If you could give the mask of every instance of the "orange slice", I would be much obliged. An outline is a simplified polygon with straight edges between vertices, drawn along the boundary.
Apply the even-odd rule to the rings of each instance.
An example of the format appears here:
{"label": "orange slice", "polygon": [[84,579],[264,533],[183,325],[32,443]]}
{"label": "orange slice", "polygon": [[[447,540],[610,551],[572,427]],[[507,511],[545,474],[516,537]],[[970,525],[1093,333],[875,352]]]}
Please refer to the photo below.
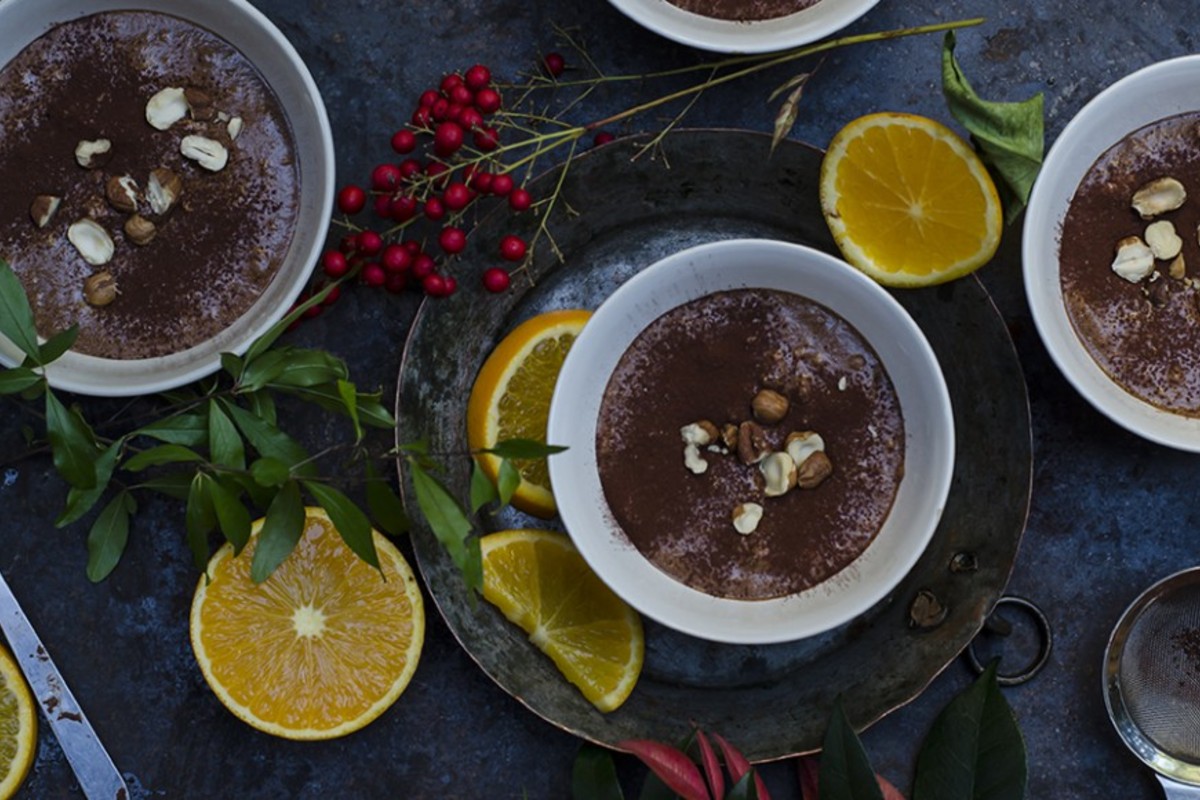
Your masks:
{"label": "orange slice", "polygon": [[644,656],[644,636],[640,617],[593,573],[566,535],[543,530],[511,530],[490,534],[480,539],[484,576],[483,596],[529,635],[530,641],[549,656],[565,677],[599,710],[606,712],[616,709],[627,699],[639,678]]}
{"label": "orange slice", "polygon": [[37,722],[33,699],[19,667],[5,648],[0,645],[0,800],[6,800],[14,796],[31,768],[37,748]]}
{"label": "orange slice", "polygon": [[403,692],[416,668],[424,640],[423,600],[411,568],[394,545],[377,532],[373,535],[383,574],[366,564],[346,546],[322,508],[307,508],[304,532],[292,554],[260,585],[251,581],[250,566],[262,520],[254,523],[251,541],[237,558],[228,544],[216,552],[207,566],[211,580],[201,577],[193,598],[190,635],[199,666],[216,696],[230,711],[258,730],[290,739],[330,739],[358,730],[382,714]]}
{"label": "orange slice", "polygon": [[1002,208],[995,186],[978,156],[957,134],[934,120],[903,113],[879,113],[857,118],[835,135],[823,160],[820,177],[820,201],[825,218],[844,259],[886,286],[917,287],[940,283],[966,275],[989,261],[999,245],[1003,224]]}
{"label": "orange slice", "polygon": [[[545,442],[548,412],[556,380],[568,351],[592,312],[584,310],[563,310],[541,314],[519,325],[500,342],[484,363],[473,385],[467,408],[468,442],[472,450],[489,449],[505,439],[522,438]],[[557,513],[545,459],[513,462],[522,477],[511,503],[520,510],[546,519]],[[486,474],[495,482],[502,460],[485,452],[476,456]]]}

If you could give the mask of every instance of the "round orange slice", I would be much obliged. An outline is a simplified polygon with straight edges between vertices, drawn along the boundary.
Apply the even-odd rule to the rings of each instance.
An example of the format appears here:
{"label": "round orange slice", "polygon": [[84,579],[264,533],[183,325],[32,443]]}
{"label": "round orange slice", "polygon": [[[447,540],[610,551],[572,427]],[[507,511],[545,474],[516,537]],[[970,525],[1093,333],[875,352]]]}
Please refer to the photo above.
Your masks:
{"label": "round orange slice", "polygon": [[0,800],[6,800],[14,796],[31,768],[37,750],[37,722],[33,698],[18,666],[7,649],[0,645]]}

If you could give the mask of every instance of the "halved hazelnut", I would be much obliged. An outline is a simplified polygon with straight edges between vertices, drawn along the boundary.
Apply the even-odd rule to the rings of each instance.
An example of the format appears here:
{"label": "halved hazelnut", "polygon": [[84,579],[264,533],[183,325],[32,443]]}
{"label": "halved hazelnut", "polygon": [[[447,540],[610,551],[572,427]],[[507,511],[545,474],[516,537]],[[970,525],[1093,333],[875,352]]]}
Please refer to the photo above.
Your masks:
{"label": "halved hazelnut", "polygon": [[180,151],[183,156],[196,162],[205,169],[214,172],[220,171],[226,166],[228,159],[228,151],[221,143],[206,137],[195,135],[189,135],[182,138],[180,145]]}
{"label": "halved hazelnut", "polygon": [[1171,260],[1181,252],[1183,242],[1176,232],[1174,224],[1168,220],[1159,220],[1148,225],[1144,233],[1144,240],[1156,259],[1163,260]]}
{"label": "halved hazelnut", "polygon": [[739,457],[743,464],[749,465],[758,463],[771,452],[764,430],[756,423],[751,421],[746,421],[739,424],[738,442],[737,447]]}
{"label": "halved hazelnut", "polygon": [[160,167],[155,169],[150,173],[147,186],[147,199],[154,214],[162,215],[171,209],[182,193],[183,188],[182,180],[176,173],[165,167]]}
{"label": "halved hazelnut", "polygon": [[685,444],[694,444],[700,446],[708,445],[718,439],[719,433],[714,424],[707,420],[702,420],[683,426],[680,430],[681,437]]}
{"label": "halved hazelnut", "polygon": [[107,200],[114,209],[126,213],[131,213],[137,210],[139,192],[136,181],[128,175],[110,177],[106,183],[105,190]]}
{"label": "halved hazelnut", "polygon": [[57,211],[62,201],[61,197],[50,195],[38,195],[30,206],[30,215],[37,228],[45,228],[50,222]]}
{"label": "halved hazelnut", "polygon": [[731,423],[726,423],[721,429],[720,436],[721,440],[725,446],[730,449],[736,449],[738,442],[738,425]]}
{"label": "halved hazelnut", "polygon": [[1179,253],[1171,262],[1168,269],[1168,273],[1170,277],[1179,280],[1183,280],[1186,275],[1186,266],[1183,254]]}
{"label": "halved hazelnut", "polygon": [[740,504],[734,508],[731,516],[733,525],[736,531],[743,535],[748,535],[756,530],[763,516],[764,510],[760,504],[748,502]]}
{"label": "halved hazelnut", "polygon": [[145,111],[145,116],[148,123],[157,129],[165,131],[188,114],[189,108],[184,89],[179,87],[167,87],[154,94],[147,103]]}
{"label": "halved hazelnut", "polygon": [[1160,214],[1180,208],[1188,196],[1182,183],[1172,177],[1161,177],[1145,184],[1136,191],[1131,200],[1131,205],[1143,219],[1150,219]]}
{"label": "halved hazelnut", "polygon": [[103,166],[111,155],[112,144],[110,140],[102,138],[94,140],[81,140],[77,145],[74,152],[77,163],[82,167],[89,169]]}
{"label": "halved hazelnut", "polygon": [[782,420],[787,414],[789,407],[789,402],[786,396],[771,389],[763,389],[756,394],[752,401],[752,408],[755,419],[766,424],[773,424]]}
{"label": "halved hazelnut", "polygon": [[1155,261],[1153,252],[1140,237],[1131,236],[1124,238],[1117,243],[1116,254],[1111,266],[1113,272],[1122,278],[1132,283],[1138,283],[1147,277],[1153,270]]}
{"label": "halved hazelnut", "polygon": [[226,130],[231,141],[236,140],[240,134],[244,126],[243,119],[239,116],[235,116],[227,121]]}
{"label": "halved hazelnut", "polygon": [[798,475],[796,464],[786,452],[774,452],[765,457],[759,464],[759,469],[765,481],[764,494],[768,497],[776,497],[784,494],[797,485]]}
{"label": "halved hazelnut", "polygon": [[811,431],[803,431],[790,433],[785,442],[785,450],[797,465],[802,465],[813,453],[825,451],[825,444],[823,439],[818,433]]}
{"label": "halved hazelnut", "polygon": [[113,241],[105,229],[93,220],[89,218],[84,218],[75,222],[68,228],[67,235],[68,239],[87,263],[96,266],[103,265],[109,262],[114,254],[115,248]]}

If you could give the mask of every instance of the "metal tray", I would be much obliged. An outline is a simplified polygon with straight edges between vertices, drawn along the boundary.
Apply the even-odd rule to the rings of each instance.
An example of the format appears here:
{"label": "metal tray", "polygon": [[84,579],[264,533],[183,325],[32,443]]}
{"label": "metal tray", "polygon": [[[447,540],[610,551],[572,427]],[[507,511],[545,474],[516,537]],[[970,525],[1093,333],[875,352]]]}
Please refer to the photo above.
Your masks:
{"label": "metal tray", "polygon": [[[894,593],[863,616],[822,636],[781,645],[735,646],[705,642],[646,621],[646,660],[639,684],[623,707],[606,715],[594,710],[525,636],[485,602],[472,600],[454,566],[416,512],[412,543],[430,595],[459,643],[495,682],[547,722],[605,746],[627,738],[680,739],[696,724],[721,733],[759,762],[819,749],[832,701],[840,694],[852,723],[862,728],[916,697],[969,643],[1000,596],[1012,569],[1029,509],[1032,473],[1029,407],[1021,369],[1004,323],[979,281],[968,278],[930,289],[898,292],[897,297],[922,327],[941,361],[953,402],[958,443],[954,478],[944,517],[926,553]],[[443,479],[459,498],[467,498],[469,482],[464,409],[475,374],[496,342],[518,322],[550,308],[595,307],[622,281],[667,253],[704,241],[745,236],[779,238],[837,253],[817,203],[821,151],[788,141],[771,153],[769,136],[741,131],[684,130],[671,133],[659,147],[633,160],[637,143],[623,139],[575,159],[548,227],[563,257],[557,258],[543,237],[529,276],[518,276],[510,293],[494,297],[474,288],[475,274],[495,261],[494,246],[504,232],[533,235],[537,220],[500,211],[483,219],[463,262],[462,292],[450,300],[425,302],[407,340],[397,387],[398,442],[425,439],[448,466]],[[481,514],[477,524],[484,532],[514,527],[558,527],[509,510],[497,515]],[[545,175],[532,185],[536,198],[550,194],[558,175]],[[401,491],[412,498],[411,480],[400,462]]]}

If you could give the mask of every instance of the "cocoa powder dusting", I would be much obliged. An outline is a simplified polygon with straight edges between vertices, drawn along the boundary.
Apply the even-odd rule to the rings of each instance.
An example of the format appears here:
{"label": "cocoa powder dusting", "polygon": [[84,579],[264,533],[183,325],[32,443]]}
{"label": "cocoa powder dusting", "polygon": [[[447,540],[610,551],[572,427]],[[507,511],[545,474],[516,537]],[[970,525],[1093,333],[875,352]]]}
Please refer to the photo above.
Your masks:
{"label": "cocoa powder dusting", "polygon": [[743,21],[765,20],[786,16],[816,5],[821,0],[668,0],[674,5],[687,11],[700,15],[724,20]]}

